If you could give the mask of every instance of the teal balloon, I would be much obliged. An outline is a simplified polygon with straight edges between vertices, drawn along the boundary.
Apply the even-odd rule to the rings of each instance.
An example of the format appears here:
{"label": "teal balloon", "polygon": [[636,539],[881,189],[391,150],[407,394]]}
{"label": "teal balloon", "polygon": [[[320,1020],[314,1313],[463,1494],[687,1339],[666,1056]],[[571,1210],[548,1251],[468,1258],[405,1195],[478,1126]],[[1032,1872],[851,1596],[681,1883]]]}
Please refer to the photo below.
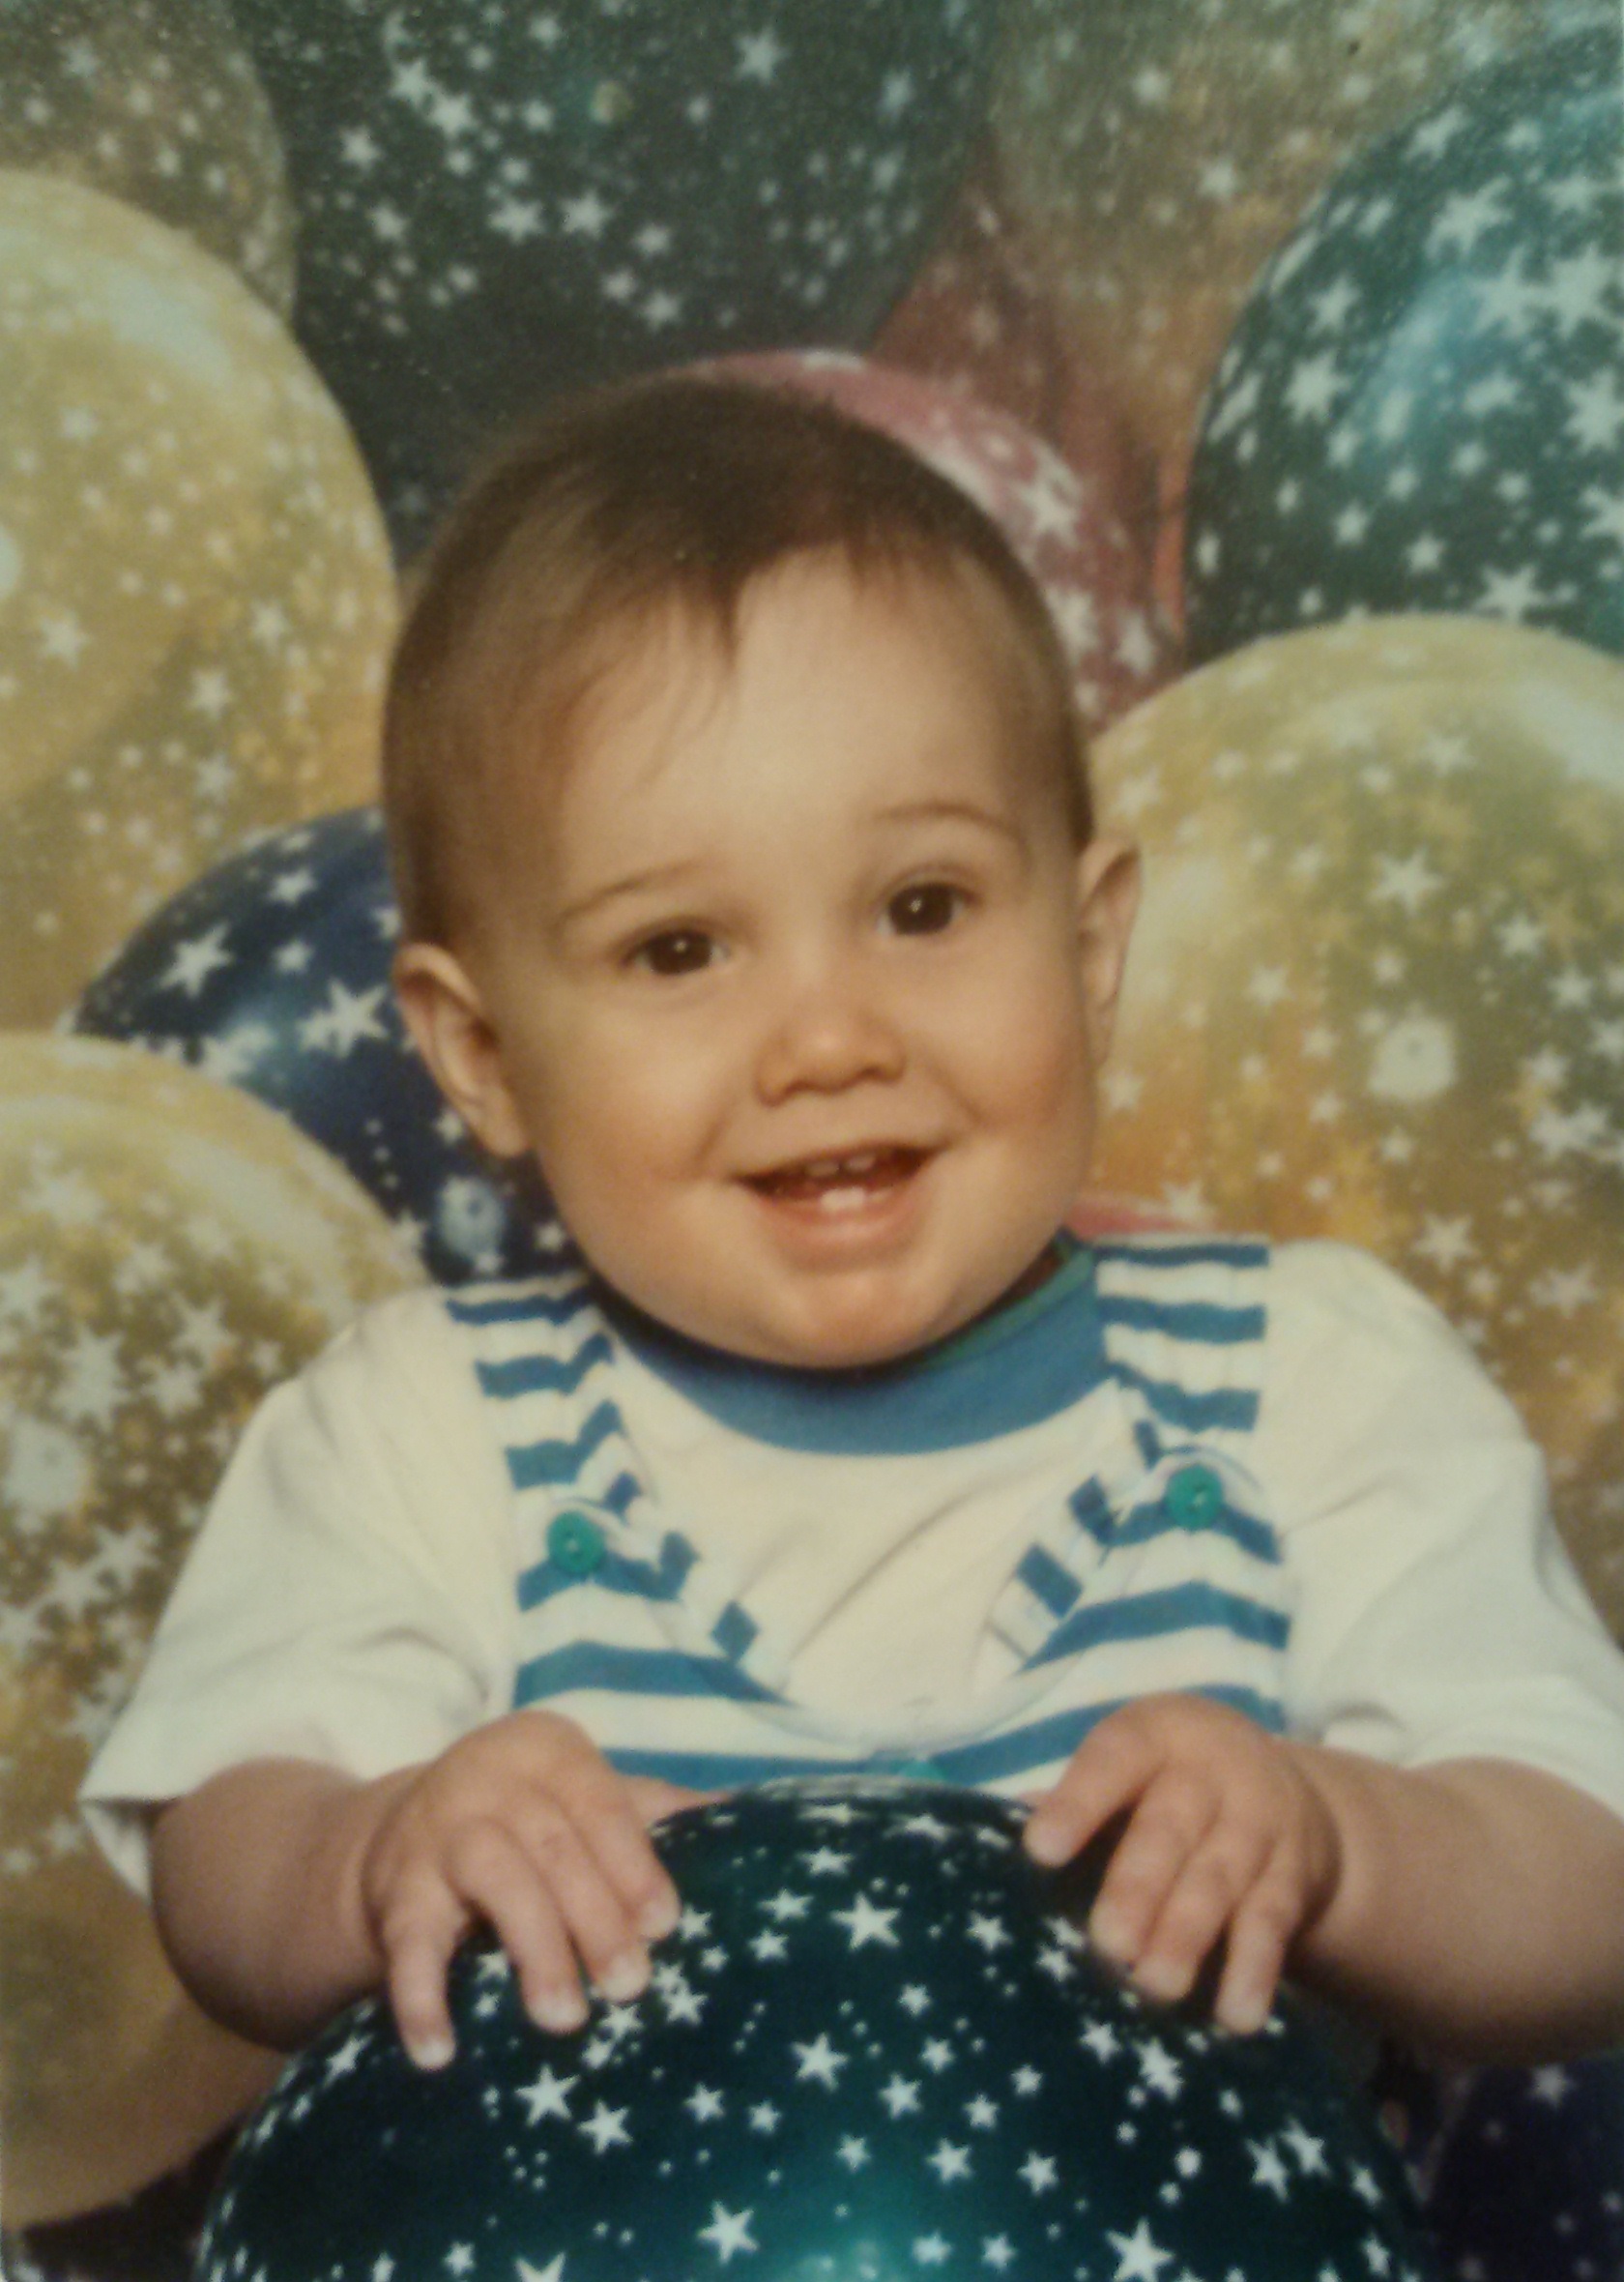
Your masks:
{"label": "teal balloon", "polygon": [[960,177],[987,103],[999,6],[988,0],[422,0],[389,9],[360,0],[235,0],[281,129],[300,223],[296,330],[354,426],[400,544],[408,551],[485,441],[553,394],[694,357],[804,343],[862,347],[917,270]]}
{"label": "teal balloon", "polygon": [[644,1997],[627,2005],[597,2003],[580,2033],[550,2037],[529,2023],[501,1952],[476,1942],[453,1964],[451,1998],[458,2055],[443,2071],[415,2071],[377,2001],[349,2010],[290,2066],[234,2150],[203,2237],[198,2282],[699,2282],[728,2268],[739,2282],[979,2282],[1176,2281],[1319,2282],[1327,2275],[1423,2282],[1431,2271],[1397,2158],[1290,1998],[1255,2038],[1215,2034],[1198,2005],[1152,2008],[1099,1965],[1077,1930],[1089,1878],[1037,1870],[1020,1845],[1021,1810],[976,1793],[908,1781],[843,1778],[768,1785],[672,1817],[655,1835],[685,1907]]}
{"label": "teal balloon", "polygon": [[1339,177],[1270,266],[1230,342],[1204,412],[1189,498],[1184,565],[1190,655],[1202,662],[1269,634],[1367,612],[1464,613],[1551,629],[1624,654],[1624,37],[1610,28],[1552,42],[1517,62],[1474,76],[1412,124],[1374,144]]}

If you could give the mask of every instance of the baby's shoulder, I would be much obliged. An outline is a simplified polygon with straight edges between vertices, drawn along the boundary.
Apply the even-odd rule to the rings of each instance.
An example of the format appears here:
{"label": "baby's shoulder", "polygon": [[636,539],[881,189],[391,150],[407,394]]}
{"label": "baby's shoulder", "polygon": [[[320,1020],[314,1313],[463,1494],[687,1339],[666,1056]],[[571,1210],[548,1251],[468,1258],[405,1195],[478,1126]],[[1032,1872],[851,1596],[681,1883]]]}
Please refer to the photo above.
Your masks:
{"label": "baby's shoulder", "polygon": [[1302,1240],[1274,1245],[1271,1256],[1263,1423],[1301,1433],[1304,1419],[1318,1421],[1315,1432],[1333,1440],[1339,1428],[1433,1440],[1525,1437],[1512,1406],[1494,1383],[1464,1331],[1392,1267],[1358,1247],[1327,1240]]}

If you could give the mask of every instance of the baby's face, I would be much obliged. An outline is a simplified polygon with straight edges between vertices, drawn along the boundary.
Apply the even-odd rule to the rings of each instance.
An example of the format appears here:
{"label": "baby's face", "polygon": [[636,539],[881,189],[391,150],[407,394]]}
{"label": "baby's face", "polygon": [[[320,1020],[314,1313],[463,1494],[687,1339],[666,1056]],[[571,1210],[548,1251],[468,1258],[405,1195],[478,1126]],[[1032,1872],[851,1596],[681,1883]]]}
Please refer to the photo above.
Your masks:
{"label": "baby's face", "polygon": [[1089,1162],[1095,1090],[1133,898],[1132,857],[1100,840],[1078,857],[1058,789],[1024,747],[1018,710],[972,602],[927,581],[861,584],[826,562],[794,561],[746,593],[737,655],[725,663],[705,635],[666,623],[593,710],[562,781],[526,788],[509,820],[478,943],[459,955],[493,1039],[491,1091],[460,1103],[495,1148],[536,1151],[567,1227],[601,1273],[648,1313],[701,1340],[754,1358],[820,1367],[892,1358],[951,1331],[990,1306],[1038,1256],[1070,1207]]}

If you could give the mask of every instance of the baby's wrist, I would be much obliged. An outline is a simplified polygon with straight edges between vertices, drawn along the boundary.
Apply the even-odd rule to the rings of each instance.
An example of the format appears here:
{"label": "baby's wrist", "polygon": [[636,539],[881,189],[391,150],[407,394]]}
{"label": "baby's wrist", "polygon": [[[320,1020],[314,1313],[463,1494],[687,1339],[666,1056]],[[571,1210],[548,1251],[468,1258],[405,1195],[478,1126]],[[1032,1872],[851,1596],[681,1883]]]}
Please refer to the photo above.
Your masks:
{"label": "baby's wrist", "polygon": [[375,1988],[387,1976],[388,1957],[379,1920],[379,1847],[399,1803],[421,1770],[410,1766],[368,1780],[338,1778],[322,1805],[311,1885],[337,1932],[342,1953],[352,1959],[362,1988]]}
{"label": "baby's wrist", "polygon": [[1283,1746],[1290,1758],[1307,1801],[1304,1822],[1304,1909],[1296,1939],[1299,1946],[1309,1942],[1343,1907],[1348,1872],[1348,1841],[1345,1819],[1344,1788],[1332,1761],[1347,1756],[1329,1753],[1323,1746],[1288,1740]]}

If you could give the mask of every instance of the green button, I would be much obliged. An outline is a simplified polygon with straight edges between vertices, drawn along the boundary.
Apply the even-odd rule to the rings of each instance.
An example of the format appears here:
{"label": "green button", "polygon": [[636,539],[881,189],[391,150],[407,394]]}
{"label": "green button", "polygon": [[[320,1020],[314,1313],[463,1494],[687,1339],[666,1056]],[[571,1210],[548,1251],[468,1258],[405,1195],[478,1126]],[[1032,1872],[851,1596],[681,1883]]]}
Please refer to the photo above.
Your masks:
{"label": "green button", "polygon": [[547,1536],[547,1550],[552,1562],[568,1575],[588,1576],[601,1564],[606,1550],[603,1533],[588,1515],[575,1509],[559,1512],[550,1524]]}
{"label": "green button", "polygon": [[895,1760],[887,1764],[884,1770],[887,1774],[899,1779],[911,1779],[939,1782],[943,1779],[937,1764],[927,1759]]}
{"label": "green button", "polygon": [[1174,1520],[1183,1528],[1202,1528],[1213,1522],[1224,1508],[1225,1500],[1222,1482],[1216,1473],[1206,1465],[1193,1464],[1180,1469],[1170,1477],[1164,1492],[1164,1502]]}

